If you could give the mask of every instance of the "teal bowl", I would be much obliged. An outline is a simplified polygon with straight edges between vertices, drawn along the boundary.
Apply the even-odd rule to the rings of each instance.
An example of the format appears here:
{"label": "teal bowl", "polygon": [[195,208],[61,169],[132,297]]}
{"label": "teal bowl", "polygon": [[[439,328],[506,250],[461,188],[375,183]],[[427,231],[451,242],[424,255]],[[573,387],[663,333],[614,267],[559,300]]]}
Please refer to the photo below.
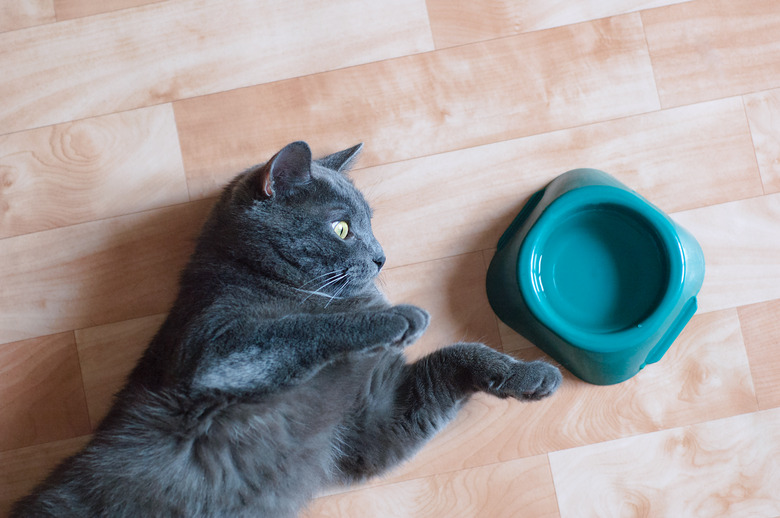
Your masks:
{"label": "teal bowl", "polygon": [[578,377],[591,383],[605,385],[619,383],[637,374],[646,365],[660,360],[698,308],[696,298],[704,278],[704,256],[694,237],[645,199],[606,173],[593,169],[577,169],[561,175],[532,197],[501,238],[487,274],[487,293],[491,306],[501,320],[534,343]]}

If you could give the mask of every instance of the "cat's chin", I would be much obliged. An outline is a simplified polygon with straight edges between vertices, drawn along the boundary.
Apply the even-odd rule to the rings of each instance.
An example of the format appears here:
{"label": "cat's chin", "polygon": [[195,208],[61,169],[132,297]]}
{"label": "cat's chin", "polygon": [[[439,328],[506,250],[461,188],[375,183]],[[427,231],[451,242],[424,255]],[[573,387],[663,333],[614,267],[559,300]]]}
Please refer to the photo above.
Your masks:
{"label": "cat's chin", "polygon": [[360,285],[355,287],[347,297],[350,298],[363,298],[367,297],[372,298],[381,297],[382,300],[385,300],[385,296],[378,285],[379,283],[378,275],[377,275],[367,280]]}

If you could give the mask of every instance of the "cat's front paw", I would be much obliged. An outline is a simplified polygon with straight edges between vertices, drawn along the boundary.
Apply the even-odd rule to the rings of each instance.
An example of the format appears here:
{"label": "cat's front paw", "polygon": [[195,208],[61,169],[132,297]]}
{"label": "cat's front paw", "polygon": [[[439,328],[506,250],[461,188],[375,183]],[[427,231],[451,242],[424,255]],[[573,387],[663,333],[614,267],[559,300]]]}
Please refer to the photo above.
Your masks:
{"label": "cat's front paw", "polygon": [[542,361],[516,362],[510,369],[510,374],[498,390],[505,396],[513,397],[521,400],[536,401],[551,395],[556,391],[562,382],[563,377],[559,369],[554,366]]}
{"label": "cat's front paw", "polygon": [[405,330],[400,336],[393,340],[392,345],[398,347],[405,347],[413,343],[424,333],[428,326],[430,321],[430,316],[426,311],[418,307],[411,305],[402,304],[393,307],[388,310],[395,315],[402,317],[406,321],[407,325]]}

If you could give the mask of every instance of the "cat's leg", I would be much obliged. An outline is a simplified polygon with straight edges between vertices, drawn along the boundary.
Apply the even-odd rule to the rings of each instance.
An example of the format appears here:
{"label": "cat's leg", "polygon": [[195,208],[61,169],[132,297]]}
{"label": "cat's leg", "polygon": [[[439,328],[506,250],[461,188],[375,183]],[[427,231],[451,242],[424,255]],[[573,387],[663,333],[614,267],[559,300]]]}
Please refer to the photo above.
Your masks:
{"label": "cat's leg", "polygon": [[[381,382],[372,381],[371,394],[367,399],[372,401],[372,409],[361,409],[344,432],[344,453],[339,462],[340,470],[347,480],[358,480],[381,473],[412,454],[449,421],[469,396],[480,391],[502,398],[512,397],[524,401],[535,401],[550,395],[557,389],[563,378],[556,367],[541,361],[523,362],[481,344],[457,344],[436,351],[412,364],[394,367],[400,372],[395,376],[384,376]],[[383,394],[389,394],[383,402]]]}
{"label": "cat's leg", "polygon": [[220,340],[205,352],[193,379],[193,388],[232,390],[253,390],[287,386],[307,379],[330,361],[347,353],[376,350],[385,347],[405,347],[415,341],[427,327],[430,317],[424,310],[410,305],[399,305],[382,310],[324,314],[299,314],[262,322],[255,328],[230,329],[220,334]]}
{"label": "cat's leg", "polygon": [[501,398],[513,397],[520,400],[529,401],[538,400],[550,395],[557,389],[562,380],[562,375],[557,368],[543,361],[524,362],[479,343],[462,343],[440,349],[409,366],[411,372],[407,379],[411,386],[400,388],[413,394],[417,393],[421,396],[431,393],[444,394],[457,399],[461,399],[478,391],[485,392]]}

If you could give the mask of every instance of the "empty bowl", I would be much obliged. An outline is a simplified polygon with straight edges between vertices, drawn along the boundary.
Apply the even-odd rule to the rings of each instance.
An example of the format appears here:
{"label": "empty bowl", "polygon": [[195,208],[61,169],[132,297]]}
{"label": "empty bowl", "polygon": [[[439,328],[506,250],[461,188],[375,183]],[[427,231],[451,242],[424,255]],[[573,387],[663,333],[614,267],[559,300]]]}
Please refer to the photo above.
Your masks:
{"label": "empty bowl", "polygon": [[577,169],[561,175],[532,197],[501,238],[487,274],[487,291],[491,306],[501,320],[531,341],[581,379],[599,385],[619,383],[633,376],[648,364],[659,361],[697,309],[696,295],[701,287],[704,274],[704,258],[701,248],[694,238],[659,209],[606,173],[593,169]]}

